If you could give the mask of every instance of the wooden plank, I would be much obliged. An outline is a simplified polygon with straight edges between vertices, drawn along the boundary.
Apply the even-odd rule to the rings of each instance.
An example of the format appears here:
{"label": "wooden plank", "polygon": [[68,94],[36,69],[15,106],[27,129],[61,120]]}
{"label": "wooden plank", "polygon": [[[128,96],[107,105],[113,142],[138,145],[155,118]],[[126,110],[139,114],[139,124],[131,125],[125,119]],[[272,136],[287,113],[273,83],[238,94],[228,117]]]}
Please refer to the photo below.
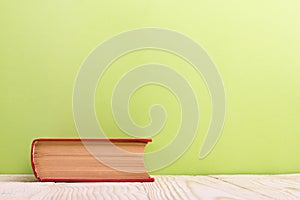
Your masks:
{"label": "wooden plank", "polygon": [[6,199],[10,200],[15,199],[152,199],[242,199],[300,199],[300,175],[278,175],[274,176],[262,175],[233,175],[211,176],[155,176],[155,183],[60,183],[46,182],[48,183],[35,182],[33,175],[0,175],[0,199]]}
{"label": "wooden plank", "polygon": [[88,199],[115,199],[113,200],[122,199],[128,200],[135,199],[147,199],[147,196],[141,183],[56,183],[50,182],[46,183],[36,182],[0,182],[0,199],[11,200],[15,200],[20,199],[24,200],[31,199],[29,200],[52,199],[54,200],[59,199],[83,199],[81,200]]}
{"label": "wooden plank", "polygon": [[269,197],[272,199],[300,199],[300,174],[292,174],[288,175],[224,175],[212,176],[228,183],[242,187],[252,191]]}
{"label": "wooden plank", "polygon": [[36,181],[34,175],[30,174],[21,174],[23,175],[17,174],[0,174],[0,182],[34,182]]}
{"label": "wooden plank", "polygon": [[150,183],[144,184],[145,190],[149,199],[208,199],[206,200],[215,199],[270,199],[265,197],[265,196],[231,184],[219,180],[208,176],[155,176],[156,181],[154,183]]}

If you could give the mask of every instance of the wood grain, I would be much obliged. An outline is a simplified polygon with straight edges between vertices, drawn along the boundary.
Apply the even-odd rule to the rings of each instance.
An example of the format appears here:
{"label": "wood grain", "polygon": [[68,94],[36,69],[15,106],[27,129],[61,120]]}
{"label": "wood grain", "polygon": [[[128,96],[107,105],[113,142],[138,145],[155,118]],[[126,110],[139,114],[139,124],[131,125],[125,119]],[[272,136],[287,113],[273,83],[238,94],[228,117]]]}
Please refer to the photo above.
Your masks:
{"label": "wood grain", "polygon": [[274,199],[300,199],[300,175],[230,175],[208,176],[155,176],[155,182],[151,183],[59,183],[47,182],[43,183],[35,181],[33,175],[0,175],[0,200],[34,199],[149,199],[153,200],[170,199],[203,199],[207,200],[214,199],[218,200],[241,199],[251,199],[255,200]]}
{"label": "wood grain", "polygon": [[129,199],[147,199],[147,196],[142,186],[142,183],[58,183],[48,182],[44,183],[38,182],[16,182],[15,178],[13,182],[7,182],[7,176],[5,182],[0,182],[0,199],[11,200],[22,199],[26,200],[27,199],[34,200],[51,199],[55,200],[60,199],[77,199],[81,200],[89,199],[93,200],[94,199]]}
{"label": "wood grain", "polygon": [[273,199],[300,199],[300,174],[291,174],[289,175],[237,175],[231,176],[233,175],[228,175],[212,176],[214,177],[231,184],[240,186],[241,187],[246,188],[251,191],[254,191],[265,196],[267,196]]}
{"label": "wood grain", "polygon": [[148,183],[144,185],[145,190],[149,199],[206,199],[204,200],[217,199],[269,199],[261,195],[243,188],[238,187],[208,176],[156,176],[156,181],[153,183]]}

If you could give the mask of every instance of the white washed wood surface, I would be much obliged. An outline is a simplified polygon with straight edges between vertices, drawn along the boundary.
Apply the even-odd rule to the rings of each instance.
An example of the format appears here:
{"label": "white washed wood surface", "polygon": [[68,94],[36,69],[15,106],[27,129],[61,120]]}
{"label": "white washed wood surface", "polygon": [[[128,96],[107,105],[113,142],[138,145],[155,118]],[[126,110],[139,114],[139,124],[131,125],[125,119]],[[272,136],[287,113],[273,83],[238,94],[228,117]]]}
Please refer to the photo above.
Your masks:
{"label": "white washed wood surface", "polygon": [[300,199],[300,174],[291,174],[289,175],[226,175],[212,176],[214,177],[231,184],[236,185],[240,187],[246,188],[251,191],[254,191],[265,196],[267,196],[273,199]]}
{"label": "white washed wood surface", "polygon": [[208,176],[156,176],[156,181],[153,183],[145,184],[144,187],[147,194],[148,199],[203,199],[212,200],[216,199],[220,200],[222,199],[226,200],[233,199],[259,199],[263,200],[266,199],[270,199],[259,194],[237,186],[219,180]]}
{"label": "white washed wood surface", "polygon": [[0,199],[6,200],[31,199],[94,199],[149,199],[153,200],[176,199],[214,199],[218,200],[241,199],[252,199],[256,200],[265,199],[300,199],[300,175],[277,175],[273,176],[265,175],[232,175],[210,176],[155,176],[155,183],[59,183],[47,182],[43,183],[35,181],[32,175],[0,175]]}

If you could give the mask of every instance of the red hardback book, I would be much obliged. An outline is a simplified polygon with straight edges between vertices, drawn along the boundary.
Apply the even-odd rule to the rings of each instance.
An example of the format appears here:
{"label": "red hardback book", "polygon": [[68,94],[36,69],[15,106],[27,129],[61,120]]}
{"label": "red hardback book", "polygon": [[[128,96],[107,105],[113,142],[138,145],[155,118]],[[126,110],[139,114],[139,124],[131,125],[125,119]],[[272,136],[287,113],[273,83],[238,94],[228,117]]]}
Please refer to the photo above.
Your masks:
{"label": "red hardback book", "polygon": [[[39,138],[34,140],[33,141],[31,147],[31,163],[34,175],[38,181],[47,182],[45,181],[64,182],[153,182],[154,178],[150,177],[145,168],[143,157],[146,144],[152,141],[151,139],[141,138],[88,138],[83,139],[77,138]],[[121,154],[113,149],[112,146],[117,147],[122,150],[125,150]],[[114,167],[108,164],[112,163]],[[100,157],[102,159],[96,159]]]}

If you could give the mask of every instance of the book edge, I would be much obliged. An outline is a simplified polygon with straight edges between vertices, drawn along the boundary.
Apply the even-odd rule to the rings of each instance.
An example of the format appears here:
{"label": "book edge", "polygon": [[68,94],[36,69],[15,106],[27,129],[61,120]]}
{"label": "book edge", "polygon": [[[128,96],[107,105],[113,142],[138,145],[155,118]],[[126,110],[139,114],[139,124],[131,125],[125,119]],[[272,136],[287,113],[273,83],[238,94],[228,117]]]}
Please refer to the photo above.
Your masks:
{"label": "book edge", "polygon": [[31,150],[31,164],[33,172],[33,173],[35,177],[38,181],[41,181],[40,176],[39,178],[38,174],[36,170],[36,167],[34,161],[34,152],[35,144],[37,141],[38,140],[34,140],[32,141]]}
{"label": "book edge", "polygon": [[150,178],[146,178],[130,179],[82,179],[78,178],[74,179],[70,178],[42,178],[38,180],[41,182],[153,182],[156,180],[152,177],[148,177]]}
{"label": "book edge", "polygon": [[152,142],[152,139],[150,138],[37,138],[33,140],[33,144],[34,143],[37,141],[107,141],[118,142],[116,141],[125,142],[140,142],[145,143]]}

